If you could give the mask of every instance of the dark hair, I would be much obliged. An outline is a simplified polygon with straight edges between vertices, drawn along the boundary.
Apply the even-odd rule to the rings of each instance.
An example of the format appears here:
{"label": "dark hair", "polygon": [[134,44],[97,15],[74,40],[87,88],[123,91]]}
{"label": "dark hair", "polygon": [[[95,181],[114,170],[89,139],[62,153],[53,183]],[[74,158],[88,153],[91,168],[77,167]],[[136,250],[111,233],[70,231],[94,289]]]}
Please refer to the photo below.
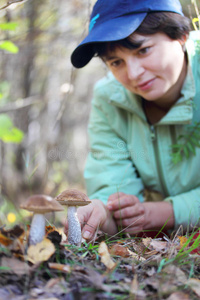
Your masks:
{"label": "dark hair", "polygon": [[188,35],[190,30],[190,21],[187,17],[171,12],[154,12],[148,14],[143,21],[139,27],[128,37],[124,39],[118,41],[97,43],[94,44],[95,56],[99,56],[101,57],[106,55],[107,51],[111,51],[115,49],[116,46],[121,46],[130,49],[134,49],[140,47],[141,43],[135,41],[131,36],[135,33],[141,34],[148,35],[154,34],[160,32],[164,33],[173,40],[177,40],[183,37]]}

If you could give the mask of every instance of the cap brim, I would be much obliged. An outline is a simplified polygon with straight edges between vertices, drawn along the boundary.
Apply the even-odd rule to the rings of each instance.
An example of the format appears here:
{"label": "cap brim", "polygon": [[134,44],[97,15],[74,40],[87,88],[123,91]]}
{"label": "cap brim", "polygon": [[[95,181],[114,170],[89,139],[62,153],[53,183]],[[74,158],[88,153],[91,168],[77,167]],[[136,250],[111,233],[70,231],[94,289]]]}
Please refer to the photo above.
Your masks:
{"label": "cap brim", "polygon": [[79,45],[73,52],[71,56],[71,61],[74,67],[79,68],[84,67],[92,58],[95,54],[94,50],[92,46],[95,43],[113,41],[121,40],[127,37],[137,29],[140,25],[148,13],[138,13],[136,14],[132,14],[124,16],[114,19],[112,19],[104,23],[103,26],[97,26],[91,30],[91,31],[88,35]]}

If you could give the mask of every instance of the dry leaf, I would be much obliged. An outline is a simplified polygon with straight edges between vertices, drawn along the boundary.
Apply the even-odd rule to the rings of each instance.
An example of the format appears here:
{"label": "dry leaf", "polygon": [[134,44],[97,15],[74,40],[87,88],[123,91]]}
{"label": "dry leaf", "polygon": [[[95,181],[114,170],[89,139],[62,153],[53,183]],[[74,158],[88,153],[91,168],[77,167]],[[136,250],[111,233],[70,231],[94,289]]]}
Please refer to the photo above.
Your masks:
{"label": "dry leaf", "polygon": [[167,246],[168,243],[165,241],[153,240],[150,242],[150,246],[155,250],[159,252],[163,250],[166,250]]}
{"label": "dry leaf", "polygon": [[129,257],[131,257],[137,260],[138,261],[144,261],[147,260],[143,257],[139,255],[134,252],[132,252],[132,251],[128,249],[129,255]]}
{"label": "dry leaf", "polygon": [[139,285],[138,281],[137,274],[135,274],[130,286],[130,294],[132,294],[132,298],[131,296],[130,299],[147,299],[147,296],[145,291],[140,289],[139,290]]}
{"label": "dry leaf", "polygon": [[50,240],[45,238],[42,242],[38,243],[39,244],[29,246],[27,254],[27,259],[34,264],[41,262],[46,261],[50,258],[55,251],[55,247],[51,241]]}
{"label": "dry leaf", "polygon": [[64,228],[58,228],[56,229],[61,236],[62,237],[61,242],[62,243],[66,242],[64,243],[66,243],[67,239],[67,237],[64,231]]}
{"label": "dry leaf", "polygon": [[5,236],[1,233],[0,234],[0,244],[1,244],[7,247],[11,245],[13,243],[13,239],[9,238]]}
{"label": "dry leaf", "polygon": [[23,229],[19,225],[15,225],[14,228],[6,230],[3,228],[0,229],[0,244],[5,245],[3,246],[9,247],[10,250],[14,250],[16,251],[19,249],[23,248],[22,244],[25,237],[25,233]]}
{"label": "dry leaf", "polygon": [[187,281],[187,285],[200,297],[200,281],[199,279],[191,278]]}
{"label": "dry leaf", "polygon": [[112,259],[109,253],[108,248],[105,242],[101,242],[99,248],[98,252],[101,258],[101,262],[110,270],[112,270],[116,265]]}
{"label": "dry leaf", "polygon": [[7,267],[11,269],[5,272],[10,273],[14,273],[18,275],[23,275],[28,273],[30,269],[30,267],[26,263],[19,260],[15,258],[9,258],[4,256],[1,260],[1,266],[3,267]]}
{"label": "dry leaf", "polygon": [[57,230],[55,228],[55,226],[47,225],[49,226],[45,226],[45,232],[47,236],[50,232]]}
{"label": "dry leaf", "polygon": [[0,229],[0,233],[1,233],[5,236],[9,238],[14,238],[12,239],[19,238],[24,232],[23,227],[22,229],[19,225],[15,225],[13,228],[9,229],[5,230],[7,229],[2,228]]}
{"label": "dry leaf", "polygon": [[190,300],[190,299],[189,295],[185,294],[187,293],[179,292],[175,292],[171,294],[166,300]]}
{"label": "dry leaf", "polygon": [[128,257],[130,256],[128,248],[122,246],[117,244],[114,244],[109,251],[111,255],[124,257]]}
{"label": "dry leaf", "polygon": [[150,238],[144,238],[143,237],[142,242],[145,246],[145,247],[149,248],[150,244],[152,240],[152,238],[148,237]]}
{"label": "dry leaf", "polygon": [[63,277],[58,277],[60,278],[53,278],[49,279],[49,280],[45,286],[45,287],[48,291],[50,289],[59,283],[63,280]]}
{"label": "dry leaf", "polygon": [[90,287],[93,287],[99,290],[104,290],[102,291],[110,292],[112,291],[108,285],[106,284],[104,284],[105,277],[95,270],[91,268],[88,268],[84,266],[80,266],[76,265],[73,268],[74,274],[76,274],[77,278],[82,278],[88,282]]}
{"label": "dry leaf", "polygon": [[172,265],[167,265],[167,266],[163,268],[162,272],[171,275],[173,274],[173,279],[176,280],[177,280],[182,283],[185,284],[187,280],[187,278],[184,272],[179,268],[174,265],[170,264]]}
{"label": "dry leaf", "polygon": [[137,276],[137,274],[135,274],[133,279],[131,283],[130,289],[130,293],[133,294],[137,294],[137,293],[139,286]]}
{"label": "dry leaf", "polygon": [[48,263],[48,264],[51,269],[55,269],[66,273],[68,273],[72,270],[71,269],[69,265],[67,265],[57,263]]}

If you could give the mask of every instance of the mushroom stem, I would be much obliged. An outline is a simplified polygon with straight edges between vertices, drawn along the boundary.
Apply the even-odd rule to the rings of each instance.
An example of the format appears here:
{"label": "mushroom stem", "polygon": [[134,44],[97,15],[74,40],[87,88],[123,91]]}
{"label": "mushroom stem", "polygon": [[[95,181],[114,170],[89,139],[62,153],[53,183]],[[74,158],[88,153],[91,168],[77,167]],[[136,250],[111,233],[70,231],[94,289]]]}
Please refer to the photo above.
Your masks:
{"label": "mushroom stem", "polygon": [[37,213],[33,215],[32,221],[30,229],[29,238],[29,243],[30,245],[34,245],[42,241],[45,235],[45,219],[44,214],[39,214]]}
{"label": "mushroom stem", "polygon": [[75,206],[69,206],[67,210],[68,228],[68,239],[69,243],[75,245],[80,246],[81,244],[82,237],[81,232],[81,228],[80,223],[78,219],[77,212],[77,207]]}

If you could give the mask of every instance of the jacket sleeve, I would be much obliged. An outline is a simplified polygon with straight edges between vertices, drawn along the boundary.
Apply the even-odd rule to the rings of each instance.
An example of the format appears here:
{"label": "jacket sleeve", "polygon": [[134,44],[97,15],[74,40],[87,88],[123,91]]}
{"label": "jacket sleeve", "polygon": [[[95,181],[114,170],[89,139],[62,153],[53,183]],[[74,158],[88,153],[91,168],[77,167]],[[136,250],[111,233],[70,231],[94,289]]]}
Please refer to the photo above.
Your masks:
{"label": "jacket sleeve", "polygon": [[[84,174],[88,196],[92,199],[99,199],[106,203],[110,195],[117,192],[122,192],[135,195],[143,202],[142,189],[143,191],[143,185],[141,180],[138,176],[132,161],[131,161],[127,145],[123,135],[115,131],[116,123],[119,130],[126,124],[120,117],[119,108],[114,107],[102,99],[97,99],[102,97],[97,95],[92,102],[92,107],[90,116],[89,127],[90,151],[87,160]],[[112,129],[112,123],[115,122],[115,124]],[[125,128],[123,132],[127,134]]]}
{"label": "jacket sleeve", "polygon": [[174,196],[169,197],[164,200],[170,202],[171,202],[173,206],[175,221],[175,228],[173,229],[177,230],[180,226],[182,226],[184,231],[188,229],[189,230],[194,229],[194,227],[200,226],[200,187],[197,188],[192,190],[185,193]]}

